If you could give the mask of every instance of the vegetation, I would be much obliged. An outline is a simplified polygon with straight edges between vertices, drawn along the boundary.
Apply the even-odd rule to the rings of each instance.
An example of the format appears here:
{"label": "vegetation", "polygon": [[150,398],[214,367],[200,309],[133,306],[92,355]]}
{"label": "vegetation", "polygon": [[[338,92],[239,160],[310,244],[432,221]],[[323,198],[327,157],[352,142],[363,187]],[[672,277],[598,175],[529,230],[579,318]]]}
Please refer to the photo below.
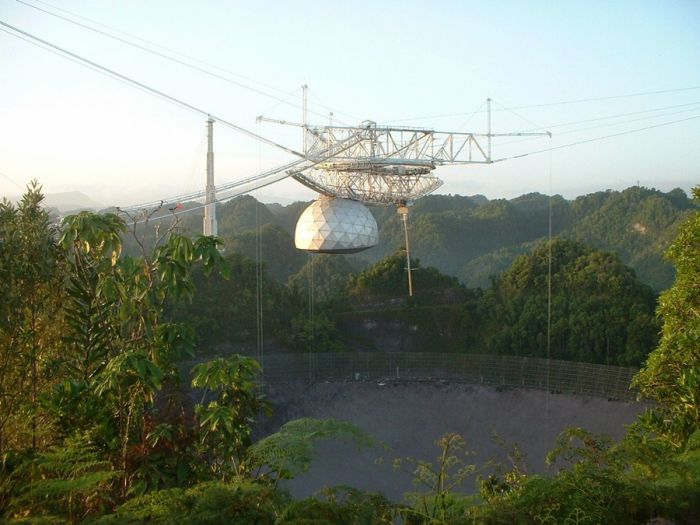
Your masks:
{"label": "vegetation", "polygon": [[[383,259],[355,276],[351,275],[344,292],[348,302],[362,304],[363,302],[380,301],[403,295],[408,285],[406,251],[400,250],[392,255]],[[427,304],[445,302],[458,302],[468,295],[465,289],[456,278],[443,275],[434,267],[421,267],[419,259],[411,259],[412,280],[417,291],[414,301],[417,304]]]}
{"label": "vegetation", "polygon": [[308,297],[310,289],[313,289],[315,300],[320,302],[331,301],[342,294],[352,275],[358,273],[364,264],[355,257],[342,255],[317,254],[312,256],[297,273],[291,276],[288,281],[289,287],[303,297]]}
{"label": "vegetation", "polygon": [[[649,357],[645,367],[637,377],[636,384],[645,396],[655,401],[660,406],[648,416],[648,423],[660,434],[669,438],[675,446],[682,447],[700,424],[700,213],[685,223],[667,253],[668,258],[673,261],[677,269],[677,277],[673,286],[661,296],[658,310],[664,321],[660,346]],[[693,194],[700,202],[700,187],[696,187]]]}
{"label": "vegetation", "polygon": [[[394,465],[415,475],[417,489],[400,504],[346,487],[330,488],[315,497],[294,501],[277,483],[308,470],[317,440],[345,437],[363,448],[373,443],[372,437],[344,421],[307,419],[289,422],[277,433],[255,442],[251,433],[256,415],[270,409],[256,380],[260,365],[248,357],[234,355],[197,364],[190,379],[181,374],[180,359],[194,352],[198,335],[188,323],[186,300],[204,301],[196,289],[214,281],[222,289],[228,260],[238,279],[247,280],[260,269],[238,254],[221,255],[217,238],[183,236],[170,227],[147,245],[137,238],[133,241],[140,253],[122,254],[126,223],[116,215],[83,213],[66,218],[60,227],[52,226],[41,206],[41,188],[33,183],[17,207],[5,201],[0,208],[0,519],[8,523],[103,523],[414,524],[642,524],[657,516],[681,524],[700,522],[700,214],[695,213],[682,227],[667,255],[677,268],[676,284],[661,296],[662,338],[635,381],[643,395],[655,401],[654,408],[640,418],[619,443],[575,428],[566,431],[548,458],[555,470],[547,477],[528,475],[516,450],[507,465],[475,465],[462,437],[448,433],[437,443],[440,452],[435,462],[401,457]],[[551,249],[553,303],[566,315],[552,318],[553,349],[573,357],[623,363],[642,360],[655,324],[649,311],[655,297],[617,257],[569,240],[560,239],[519,258],[486,292],[476,292],[433,269],[420,269],[415,276],[431,292],[397,310],[424,311],[446,302],[462,309],[467,302],[493,351],[541,348]],[[336,309],[378,300],[382,310],[405,275],[400,251],[348,281],[341,295],[327,305],[328,321]],[[454,206],[466,204],[474,217],[509,225],[524,210],[540,210],[539,196],[514,201],[428,201],[443,213],[454,213]],[[269,293],[293,312],[285,321],[302,335],[299,293],[271,283]],[[213,330],[204,317],[194,320],[198,331]],[[674,218],[653,205],[663,225]],[[250,300],[250,284],[232,290]],[[332,324],[325,329],[329,344],[336,340]],[[583,201],[567,213],[585,213]],[[681,202],[683,197],[672,192],[666,199]],[[477,492],[464,495],[473,482]],[[620,352],[608,353],[608,342]]]}
{"label": "vegetation", "polygon": [[[618,254],[623,263],[633,268],[641,280],[657,292],[667,289],[674,280],[673,266],[663,259],[663,254],[672,241],[679,226],[698,209],[680,188],[666,193],[657,190],[636,186],[622,191],[602,191],[579,197],[571,201],[561,197],[532,193],[508,200],[490,200],[483,196],[431,195],[417,201],[411,212],[411,234],[412,252],[420,257],[424,265],[437,268],[441,273],[456,277],[466,286],[488,288],[492,278],[506,270],[518,256],[529,251],[547,237],[551,204],[553,235],[577,241],[598,249]],[[261,258],[267,265],[269,276],[281,284],[299,273],[309,257],[296,250],[293,239],[296,221],[308,202],[298,202],[285,206],[277,204],[263,205],[250,196],[241,196],[218,208],[219,231],[227,249],[255,260]],[[378,222],[381,244],[353,257],[354,273],[390,255],[403,244],[403,226],[393,207],[375,207],[370,209]],[[182,216],[181,230],[192,234],[201,231],[201,210]],[[148,242],[157,237],[152,228],[139,225],[134,230]],[[138,245],[127,237],[124,249],[129,253],[138,253]],[[333,279],[346,278],[347,268],[339,268]]]}
{"label": "vegetation", "polygon": [[[658,329],[654,314],[655,298],[651,289],[639,281],[632,270],[624,265],[617,256],[590,248],[572,241],[557,239],[550,245],[542,243],[531,254],[520,256],[507,271],[497,278],[481,300],[481,317],[485,326],[483,342],[490,352],[507,355],[523,355],[608,364],[639,365],[656,343]],[[551,254],[551,347],[548,354],[548,317],[550,250]]]}
{"label": "vegetation", "polygon": [[[180,302],[168,306],[173,320],[192,322],[206,350],[246,349],[261,336],[276,350],[315,351],[373,348],[374,341],[354,337],[363,310],[374,309],[370,316],[417,328],[409,347],[427,351],[430,337],[438,337],[440,347],[452,351],[507,353],[521,355],[544,355],[542,314],[546,311],[541,290],[531,295],[528,290],[498,294],[465,288],[448,276],[457,277],[464,285],[486,289],[502,281],[501,274],[508,271],[518,257],[527,256],[545,244],[551,205],[554,238],[569,240],[619,256],[614,263],[609,254],[589,255],[588,273],[602,271],[609,277],[627,282],[623,297],[616,297],[600,282],[576,283],[575,269],[565,266],[566,276],[559,276],[564,287],[553,288],[553,328],[556,337],[551,340],[550,356],[599,363],[639,365],[656,343],[658,326],[653,318],[654,300],[624,267],[630,265],[638,279],[658,291],[669,287],[675,270],[662,256],[681,223],[698,209],[681,189],[666,193],[634,186],[621,192],[598,192],[571,200],[534,193],[509,200],[489,200],[482,196],[469,197],[436,195],[419,200],[413,208],[411,234],[413,253],[421,255],[421,268],[413,272],[416,295],[409,305],[405,297],[406,281],[401,250],[392,253],[394,247],[403,245],[403,230],[394,208],[371,208],[380,226],[381,245],[353,256],[310,256],[294,249],[293,236],[296,219],[307,203],[264,205],[249,196],[239,197],[219,209],[220,229],[234,278],[205,277],[197,268],[194,275],[197,292],[191,306]],[[201,219],[188,216],[180,231],[199,231]],[[396,311],[405,305],[431,309],[420,315],[409,309]],[[565,292],[581,285],[593,295],[587,298],[583,289],[571,296]],[[611,322],[605,327],[605,313],[597,307],[605,303]],[[151,246],[156,232],[142,238],[142,244]],[[131,240],[126,252],[132,253],[140,247]],[[587,328],[589,313],[595,318],[593,330]],[[517,326],[501,331],[504,320]]]}
{"label": "vegetation", "polygon": [[42,195],[37,183],[32,183],[16,209],[6,200],[0,204],[0,316],[0,455],[10,449],[30,445],[35,448],[46,443],[45,426],[38,409],[39,394],[49,386],[54,361],[60,356],[60,331],[53,321],[62,301],[62,262],[54,238],[57,232],[49,223],[48,213],[41,208]]}
{"label": "vegetation", "polygon": [[[188,325],[164,319],[165,304],[190,299],[195,291],[192,273],[226,269],[214,237],[190,239],[171,229],[161,235],[150,252],[137,238],[141,256],[121,255],[124,221],[115,215],[83,212],[65,219],[59,231],[49,224],[48,216],[41,208],[41,190],[33,183],[18,208],[4,201],[1,210],[3,298],[0,331],[0,376],[2,411],[0,505],[6,519],[78,523],[108,512],[121,504],[162,490],[193,489],[195,497],[218,499],[227,490],[205,485],[213,481],[236,485],[238,494],[258,478],[250,472],[270,469],[280,457],[271,440],[263,453],[250,454],[252,424],[260,411],[269,408],[254,379],[260,368],[254,360],[238,355],[197,365],[193,370],[192,387],[203,390],[201,401],[192,407],[182,389],[178,360],[194,351],[195,334]],[[308,431],[296,437],[298,444],[309,450],[314,440],[348,433],[348,427],[327,422],[321,431]],[[283,436],[296,435],[291,428]]]}
{"label": "vegetation", "polygon": [[605,437],[591,435],[582,429],[572,428],[562,434],[559,444],[549,455],[549,462],[564,461],[554,477],[524,476],[512,470],[503,478],[491,478],[482,483],[480,494],[484,503],[470,509],[471,515],[482,523],[493,524],[520,523],[524,524],[563,523],[596,524],[601,523],[630,524],[644,524],[657,517],[673,520],[674,523],[694,524],[700,517],[700,455],[695,445],[676,451],[665,448],[648,434],[632,432],[619,443],[612,443]]}
{"label": "vegetation", "polygon": [[225,239],[226,245],[231,251],[245,256],[251,259],[264,261],[269,277],[278,283],[284,283],[294,275],[298,273],[303,266],[308,263],[309,256],[295,248],[289,234],[276,224],[265,224],[258,230],[250,230],[229,239]]}
{"label": "vegetation", "polygon": [[[490,287],[490,278],[507,269],[517,256],[528,251],[547,236],[551,203],[553,234],[619,255],[622,261],[633,268],[641,280],[658,292],[672,285],[674,275],[673,266],[663,259],[663,253],[670,244],[680,224],[694,213],[696,207],[681,189],[664,192],[637,186],[621,191],[597,192],[568,201],[559,196],[550,197],[534,192],[509,200],[489,200],[484,196],[430,195],[417,201],[411,213],[411,240],[414,252],[426,266],[432,266],[445,274],[457,277],[466,287]],[[258,228],[265,238],[263,259],[270,265],[271,276],[281,282],[300,270],[307,260],[292,247],[295,222],[307,203],[296,203],[286,206],[256,204],[252,197],[246,196],[237,199],[219,209],[220,231],[227,245],[254,259],[254,241]],[[392,207],[371,209],[379,225],[381,245],[357,255],[363,266],[375,263],[403,245],[402,223]],[[198,230],[197,218],[194,230]]]}
{"label": "vegetation", "polygon": [[[437,346],[450,351],[543,357],[547,356],[549,245],[536,244],[532,253],[524,254],[485,291],[465,288],[456,278],[444,275],[432,267],[423,267],[417,259],[412,260],[414,296],[408,300],[405,252],[399,251],[356,274],[351,273],[351,261],[333,256],[314,256],[299,274],[290,279],[290,286],[286,287],[267,277],[265,267],[235,253],[225,255],[231,275],[230,279],[215,275],[206,276],[202,268],[194,268],[192,277],[196,290],[190,302],[169,302],[169,318],[180,323],[187,321],[200,335],[199,341],[203,349],[228,349],[255,341],[262,325],[267,341],[293,352],[346,350],[374,344],[357,337],[366,318],[385,325],[399,323],[410,336],[413,348],[428,351]],[[654,293],[615,255],[599,251],[573,241],[555,239],[552,246],[551,358],[638,367],[656,344],[659,327],[654,312],[656,301]],[[313,281],[313,299],[308,288]]]}
{"label": "vegetation", "polygon": [[236,253],[225,253],[223,257],[227,270],[227,275],[215,274],[207,275],[203,267],[198,266],[192,269],[192,281],[196,291],[191,301],[172,301],[167,304],[167,312],[170,318],[179,322],[187,322],[197,332],[200,348],[215,348],[219,345],[252,341],[257,331],[257,314],[259,305],[266,325],[266,336],[283,339],[287,336],[293,314],[298,310],[301,297],[290,292],[287,288],[268,277],[264,267],[259,268],[255,261]]}

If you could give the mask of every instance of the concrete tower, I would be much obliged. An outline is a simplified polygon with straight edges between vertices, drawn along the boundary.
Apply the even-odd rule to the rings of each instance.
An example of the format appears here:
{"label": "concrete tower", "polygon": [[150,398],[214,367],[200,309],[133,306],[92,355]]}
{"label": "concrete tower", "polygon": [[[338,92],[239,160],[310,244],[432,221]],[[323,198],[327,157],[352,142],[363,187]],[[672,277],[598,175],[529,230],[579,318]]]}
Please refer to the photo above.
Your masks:
{"label": "concrete tower", "polygon": [[216,215],[216,191],[214,183],[214,164],[213,141],[213,128],[214,120],[210,117],[207,121],[207,139],[208,144],[207,157],[207,177],[205,201],[205,209],[203,223],[203,235],[218,235]]}

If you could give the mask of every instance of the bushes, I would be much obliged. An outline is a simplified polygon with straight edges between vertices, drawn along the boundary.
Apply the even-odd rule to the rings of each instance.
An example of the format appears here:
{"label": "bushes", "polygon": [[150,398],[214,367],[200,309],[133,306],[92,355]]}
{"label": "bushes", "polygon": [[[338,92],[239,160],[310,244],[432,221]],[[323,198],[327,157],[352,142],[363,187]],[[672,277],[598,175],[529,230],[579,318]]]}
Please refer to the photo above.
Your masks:
{"label": "bushes", "polygon": [[285,501],[282,495],[269,486],[249,481],[240,480],[232,483],[208,482],[199,484],[187,489],[176,488],[155,492],[130,500],[118,508],[115,512],[96,521],[100,525],[116,524],[133,525],[148,523],[163,525],[175,525],[185,523],[192,525],[271,525],[275,523],[276,509]]}

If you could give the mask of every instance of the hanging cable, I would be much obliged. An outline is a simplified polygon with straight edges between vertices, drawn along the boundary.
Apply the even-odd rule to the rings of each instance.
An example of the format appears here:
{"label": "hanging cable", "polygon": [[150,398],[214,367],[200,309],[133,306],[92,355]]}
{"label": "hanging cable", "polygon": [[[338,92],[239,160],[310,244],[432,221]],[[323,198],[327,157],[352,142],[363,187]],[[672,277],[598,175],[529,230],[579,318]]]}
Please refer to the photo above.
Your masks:
{"label": "hanging cable", "polygon": [[[31,4],[23,0],[15,0],[19,3],[64,21],[127,45],[183,66],[258,94],[275,100],[281,104],[285,104],[300,109],[298,104],[269,93],[226,76],[217,73],[207,69],[166,54],[149,48],[145,46],[77,21]],[[309,110],[309,112],[319,116],[324,116],[322,113]],[[186,57],[190,60],[207,64],[191,57]],[[292,93],[282,92],[290,96],[294,96]],[[182,54],[169,50],[172,53],[183,55]],[[228,73],[241,76],[231,72]],[[165,46],[157,46],[162,48]]]}
{"label": "hanging cable", "polygon": [[[326,150],[319,152],[319,158],[312,160],[302,159],[280,166],[273,168],[244,179],[226,184],[218,187],[219,197],[210,201],[214,203],[224,202],[234,197],[269,185],[302,172],[324,161],[322,155]],[[165,204],[176,204],[168,209],[173,216],[191,212],[202,208],[206,205],[197,206],[177,211],[183,201],[199,199],[204,196],[205,192],[199,191],[188,194],[178,196],[165,200],[154,201],[126,207],[118,207],[117,211],[129,212],[142,211],[146,208],[163,208]],[[341,153],[355,146],[359,142],[353,138],[349,137],[333,144],[332,148],[336,154]],[[221,191],[230,193],[224,196],[220,196]],[[145,222],[151,218],[138,221]]]}
{"label": "hanging cable", "polygon": [[[491,161],[494,163],[521,158],[554,150],[577,146],[588,143],[626,135],[692,120],[700,118],[700,114],[692,117],[686,118],[622,132],[584,140],[544,149],[497,159]],[[128,225],[139,223],[176,217],[182,214],[189,213],[204,208],[204,204],[181,210],[169,209],[170,213],[162,216],[145,219],[134,222],[128,223]],[[119,208],[118,211],[133,211],[140,207],[145,207],[162,205],[165,201],[156,201],[154,202],[126,208]],[[242,183],[251,184],[257,179],[267,175],[268,171],[264,174],[255,176],[245,180],[230,184],[229,187],[236,187],[242,185]],[[227,196],[218,198],[213,202],[224,202],[246,191],[245,189]],[[273,184],[279,180],[276,178],[272,178],[263,185]],[[201,191],[197,194],[193,194],[192,199],[201,198]],[[290,168],[304,161],[299,160],[289,165]],[[276,173],[278,170],[270,170]],[[289,175],[284,174],[283,178]]]}
{"label": "hanging cable", "polygon": [[[257,336],[257,357],[262,369],[264,379],[264,332],[263,271],[262,238],[260,218],[259,215],[259,203],[256,198],[255,207],[256,233],[256,310]],[[256,166],[259,170],[260,160],[260,145],[258,144],[256,150]]]}
{"label": "hanging cable", "polygon": [[[260,82],[235,72],[181,52],[153,41],[140,37],[136,35],[105,24],[42,0],[32,0],[35,2],[79,19],[158,48],[186,59],[203,65],[238,77],[290,97],[297,97],[294,93],[280,89],[274,86]],[[507,109],[524,109],[609,100],[624,98],[674,93],[700,89],[699,85],[679,88],[641,92],[626,94],[577,99],[547,103],[514,106]],[[81,26],[88,30],[100,32],[94,28],[33,5],[23,0],[15,0],[26,6],[43,12],[47,14]],[[395,122],[466,115],[471,114],[468,112],[432,115],[419,117],[404,118],[390,121]],[[317,99],[318,105],[329,111],[335,111],[329,106]],[[298,107],[295,103],[280,99],[283,103]],[[102,32],[106,37],[117,38],[112,35]],[[260,93],[266,96],[275,98],[267,93]],[[131,42],[125,41],[129,45],[135,45]],[[346,113],[340,112],[346,115],[356,118]],[[244,85],[240,87],[248,88],[250,87]],[[314,113],[320,116],[325,116],[319,113]]]}
{"label": "hanging cable", "polygon": [[314,254],[310,254],[311,260],[311,276],[310,297],[311,319],[311,340],[312,344],[311,349],[314,354],[316,350],[315,327],[315,267],[314,269],[315,258]]}
{"label": "hanging cable", "polygon": [[[241,181],[237,181],[224,186],[224,190],[233,189],[234,194],[227,196],[223,199],[217,199],[213,202],[220,202],[251,189],[240,189],[244,186],[249,185],[259,188],[276,182],[292,175],[289,171],[303,163],[307,165],[301,169],[307,169],[321,162],[320,158],[314,161],[307,160],[304,154],[270,140],[234,124],[192,105],[87,59],[0,20],[0,25],[4,26],[19,34],[0,28],[3,32],[85,67],[99,72],[128,85],[146,92],[182,108],[215,120],[224,125],[259,141],[276,147],[301,158],[284,166],[275,168]],[[180,202],[184,200],[192,200],[203,197],[204,193],[200,191],[172,198],[167,202]],[[352,147],[356,143],[349,138],[342,142],[334,144],[334,152],[340,153]],[[165,204],[164,199],[138,206],[147,207],[159,207]],[[134,210],[133,206],[120,209],[124,211]],[[281,175],[282,170],[288,172]]]}
{"label": "hanging cable", "polygon": [[490,100],[495,103],[499,107],[501,111],[505,111],[510,113],[515,116],[534,126],[538,129],[546,129],[541,127],[536,123],[520,114],[513,109],[515,108],[509,108],[501,104],[493,99]]}
{"label": "hanging cable", "polygon": [[608,135],[583,140],[558,146],[511,156],[501,158],[493,160],[492,163],[515,159],[546,152],[570,147],[611,138],[635,133],[657,128],[684,122],[700,118],[700,114],[695,116],[648,126]]}
{"label": "hanging cable", "polygon": [[258,241],[258,260],[259,258],[258,273],[259,276],[258,281],[259,311],[259,338],[260,344],[259,357],[259,361],[262,367],[264,367],[264,288],[264,269],[262,245],[262,225],[259,226]]}
{"label": "hanging cable", "polygon": [[[116,81],[126,85],[132,88],[152,95],[153,93],[149,91],[117,77],[111,75],[97,67],[94,67],[84,62],[61,53],[56,50],[29,39],[0,27],[0,31],[5,33],[15,38],[53,54],[63,59],[74,63]],[[0,24],[3,24],[0,20]]]}
{"label": "hanging cable", "polygon": [[550,397],[551,340],[552,300],[552,260],[553,224],[553,190],[552,157],[552,138],[550,135],[549,140],[549,158],[548,173],[549,191],[548,214],[548,268],[547,291],[547,332],[546,355],[546,368],[547,372],[546,381],[546,424],[549,425]]}
{"label": "hanging cable", "polygon": [[315,333],[314,322],[315,318],[314,305],[314,255],[309,252],[308,263],[309,267],[307,275],[308,289],[308,308],[309,330],[310,339],[308,352],[308,372],[309,384],[312,384],[315,376]]}
{"label": "hanging cable", "polygon": [[410,253],[409,230],[409,209],[407,203],[402,203],[397,207],[397,211],[400,217],[403,226],[406,260],[406,266],[408,290],[408,294],[409,298],[413,297],[413,283]]}
{"label": "hanging cable", "polygon": [[[225,202],[236,196],[264,187],[311,168],[321,162],[324,158],[320,157],[314,160],[307,160],[301,159],[282,166],[270,169],[256,175],[218,187],[219,196],[210,202],[214,203]],[[175,204],[167,209],[171,214],[154,218],[151,213],[147,218],[127,224],[129,225],[177,216],[204,208],[205,204],[180,210],[182,201],[199,199],[206,193],[200,191],[167,199],[126,207],[117,207],[117,211],[128,213],[139,211],[143,212],[145,208],[163,208],[165,204]],[[342,152],[358,144],[352,138],[348,138],[334,144],[333,149],[336,153]],[[223,191],[231,192],[224,196],[219,195]]]}
{"label": "hanging cable", "polygon": [[[627,98],[684,92],[689,91],[700,90],[700,86],[690,86],[688,87],[676,88],[672,89],[640,92],[628,94],[577,99],[554,102],[513,106],[496,110],[494,111],[510,111],[514,110],[556,106],[561,105],[576,104],[610,100]],[[468,115],[470,112],[457,112],[455,113],[448,113],[389,120],[389,122],[402,122],[440,118],[444,118]]]}
{"label": "hanging cable", "polygon": [[[153,41],[143,38],[139,36],[99,22],[93,19],[80,15],[76,13],[41,0],[34,0],[34,2],[44,5],[58,11],[109,30],[136,40],[148,45],[155,47],[192,61],[235,76],[250,82],[252,82],[269,89],[290,97],[296,97],[295,93],[289,92],[278,88],[255,80],[235,72],[181,52]],[[25,2],[21,2],[30,7],[36,7]],[[46,13],[53,14],[46,11]]]}
{"label": "hanging cable", "polygon": [[[564,131],[557,132],[557,136],[579,133],[586,131],[614,126],[619,126],[641,121],[660,118],[668,117],[686,113],[698,111],[699,107],[692,107],[676,111],[651,115],[643,117],[621,121],[605,123],[593,126],[581,127]],[[502,146],[526,142],[540,137],[529,137],[527,138],[509,141],[497,144],[499,147]],[[587,121],[590,122],[598,120],[605,120],[605,118],[600,118],[598,119],[588,119]],[[638,114],[643,112],[635,112],[631,114]],[[697,106],[700,102],[697,102],[693,104]],[[586,122],[586,121],[581,121],[581,123]]]}
{"label": "hanging cable", "polygon": [[541,127],[519,130],[519,132],[528,132],[544,130],[550,130],[556,128],[599,121],[636,115],[646,113],[650,113],[667,110],[700,105],[700,101],[686,103],[660,107],[623,113],[620,113],[587,119],[554,124]]}
{"label": "hanging cable", "polygon": [[480,113],[483,107],[487,102],[485,99],[476,109],[455,129],[460,130],[464,129],[471,119],[479,113]]}
{"label": "hanging cable", "polygon": [[[211,113],[158,90],[90,60],[40,38],[7,23],[0,21],[0,25],[8,28],[35,41],[58,51],[63,54],[99,70],[139,88],[153,95],[163,99],[173,104],[196,113],[202,116],[214,118],[217,122],[237,131],[245,135],[282,150],[301,158],[306,158],[303,154],[252,132],[246,129],[236,125]],[[14,36],[18,36],[12,33],[8,33]]]}
{"label": "hanging cable", "polygon": [[[344,115],[352,119],[357,122],[364,120],[359,117],[349,114],[345,112],[335,110],[329,106],[319,99],[315,93],[311,92],[310,95],[310,99],[315,100],[317,106],[324,107],[335,115],[337,122],[343,125],[348,125],[347,123],[337,117],[338,114]],[[328,117],[325,114],[324,117]]]}
{"label": "hanging cable", "polygon": [[256,274],[256,329],[257,351],[257,357],[260,362],[262,355],[262,269],[261,242],[259,208],[257,201],[255,204],[255,252]]}
{"label": "hanging cable", "polygon": [[18,188],[23,191],[26,189],[23,187],[9,176],[2,172],[0,172],[0,176],[1,176],[11,183],[18,187]]}

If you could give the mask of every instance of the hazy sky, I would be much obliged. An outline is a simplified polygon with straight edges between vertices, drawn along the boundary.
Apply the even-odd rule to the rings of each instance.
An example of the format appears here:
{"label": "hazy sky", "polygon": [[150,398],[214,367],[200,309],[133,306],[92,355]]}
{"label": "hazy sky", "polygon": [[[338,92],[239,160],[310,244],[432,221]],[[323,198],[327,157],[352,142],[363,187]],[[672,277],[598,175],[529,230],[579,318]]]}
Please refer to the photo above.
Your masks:
{"label": "hazy sky", "polygon": [[[550,126],[555,146],[700,115],[700,3],[696,1],[477,2],[465,1],[271,1],[77,0],[25,1],[31,4],[96,27],[98,22],[230,71],[211,70],[288,101],[290,105],[169,62],[51,16],[13,0],[0,0],[1,20],[275,140],[300,148],[300,130],[255,122],[256,115],[299,121],[302,83],[310,86],[311,122],[326,123],[328,110],[350,125],[367,119],[447,130],[485,131],[485,114],[473,112],[489,97],[494,99],[493,126],[495,133]],[[48,192],[81,190],[103,204],[126,204],[173,195],[202,187],[205,175],[205,134],[204,119],[0,31],[0,195],[15,195],[30,178],[37,178]],[[700,182],[700,117],[683,123],[555,151],[552,155],[552,190],[568,197],[608,188],[619,189],[637,183],[666,190],[678,186],[687,189]],[[532,191],[550,192],[548,153],[493,165],[440,168],[438,173],[446,182],[439,192],[509,197]],[[293,159],[288,155],[217,125],[215,139],[217,183],[229,182]],[[267,199],[311,198],[312,193],[291,180],[253,193]],[[494,158],[548,148],[550,141],[543,138],[494,146]],[[558,102],[669,90],[679,91],[564,104]],[[539,106],[506,111],[502,107]]]}

